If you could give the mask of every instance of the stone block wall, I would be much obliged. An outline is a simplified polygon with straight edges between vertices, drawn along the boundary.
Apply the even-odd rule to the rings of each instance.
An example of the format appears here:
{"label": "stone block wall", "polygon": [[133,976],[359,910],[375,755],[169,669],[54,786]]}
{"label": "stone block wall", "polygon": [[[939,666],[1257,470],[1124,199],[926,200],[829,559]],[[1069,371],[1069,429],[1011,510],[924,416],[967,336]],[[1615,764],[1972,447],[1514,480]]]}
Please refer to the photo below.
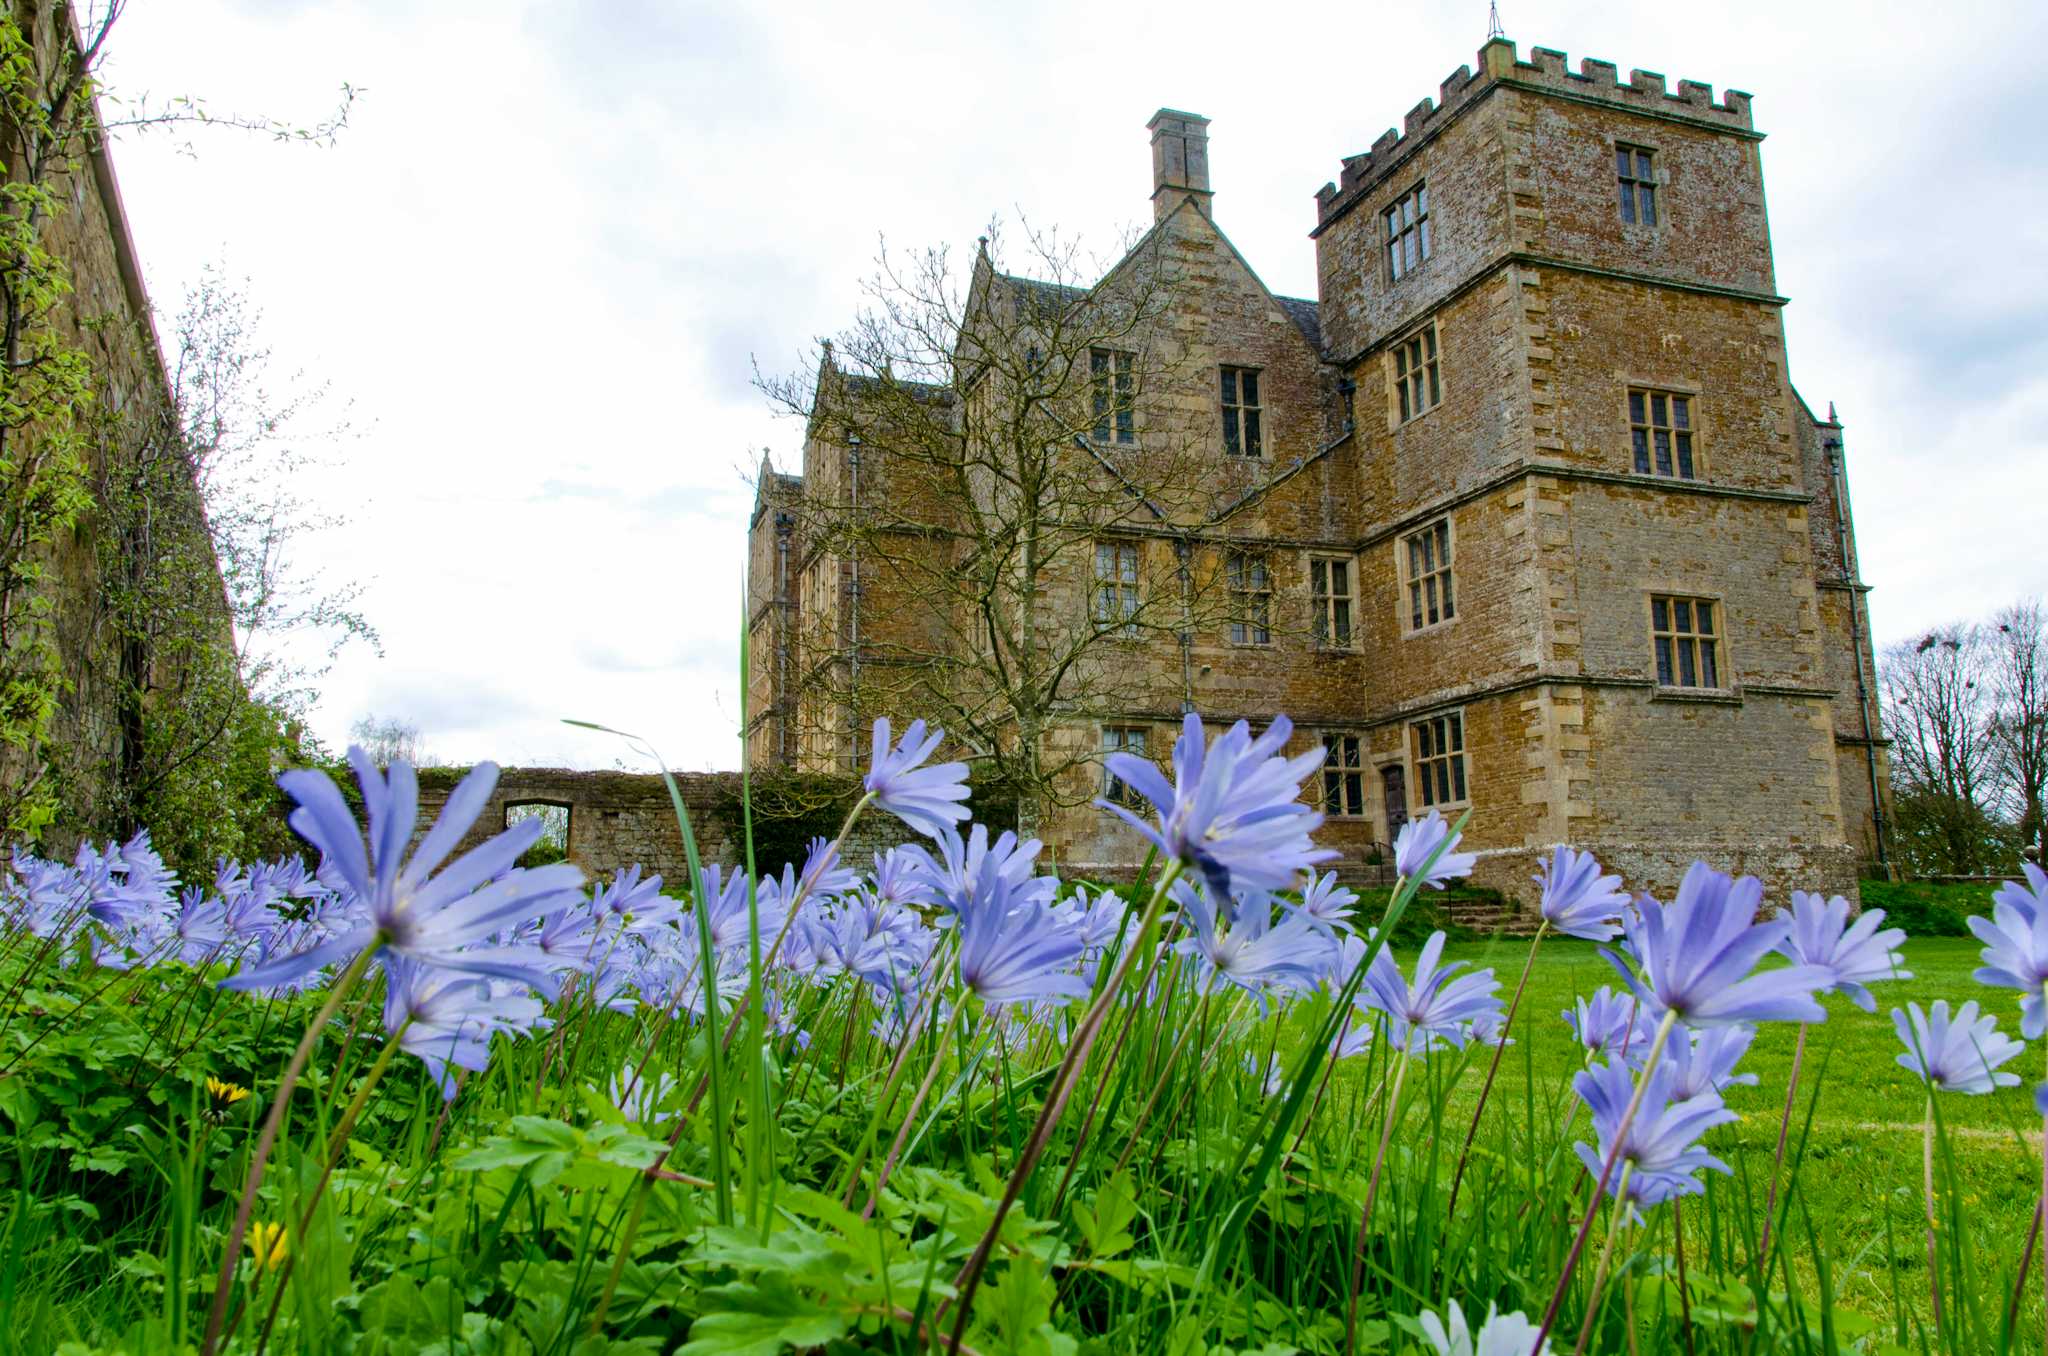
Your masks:
{"label": "stone block wall", "polygon": [[[639,864],[674,886],[688,881],[687,857],[681,832],[664,780],[656,774],[550,768],[504,768],[482,813],[457,849],[464,852],[504,829],[507,809],[528,804],[560,805],[569,808],[569,856],[595,884],[622,867]],[[738,772],[680,772],[673,775],[689,816],[702,863],[733,867],[743,860],[743,843],[726,826],[718,811],[721,801],[739,792],[741,778]],[[909,830],[891,816],[871,811],[857,824],[842,855],[850,866],[866,869],[874,852],[915,839]],[[429,771],[420,791],[421,826],[431,824],[446,802],[459,776]],[[764,872],[779,870],[781,863],[756,861]]]}

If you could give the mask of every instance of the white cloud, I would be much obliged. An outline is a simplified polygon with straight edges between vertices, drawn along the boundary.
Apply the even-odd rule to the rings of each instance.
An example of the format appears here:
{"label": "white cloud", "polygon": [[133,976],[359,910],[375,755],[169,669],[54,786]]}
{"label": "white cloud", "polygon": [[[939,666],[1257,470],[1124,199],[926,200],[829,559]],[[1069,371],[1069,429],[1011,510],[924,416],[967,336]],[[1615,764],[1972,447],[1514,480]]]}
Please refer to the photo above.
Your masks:
{"label": "white cloud", "polygon": [[[329,378],[367,430],[318,486],[356,519],[311,555],[337,577],[364,577],[388,655],[353,654],[332,675],[316,724],[332,740],[365,711],[417,720],[443,756],[610,766],[617,744],[555,723],[566,714],[640,730],[682,766],[730,765],[736,757],[736,645],[749,469],[767,445],[792,462],[798,436],[749,389],[750,358],[781,371],[851,315],[877,242],[966,246],[991,214],[1026,214],[1105,249],[1150,211],[1145,119],[1162,104],[1211,116],[1220,221],[1276,291],[1314,295],[1313,191],[1476,50],[1484,7],[1134,6],[783,5],[772,10],[662,3],[294,3],[196,0],[132,9],[105,72],[119,92],[203,93],[213,106],[315,120],[343,79],[365,88],[352,126],[331,151],[202,134],[190,159],[167,137],[123,138],[115,155],[152,291],[167,312],[209,260],[249,275],[281,364]],[[1754,92],[1795,383],[1819,407],[1840,403],[1879,640],[2048,587],[2029,529],[2048,484],[2039,316],[2048,297],[2048,196],[2025,83],[1993,76],[2048,35],[2043,11],[1994,5],[1787,5],[1748,0],[1719,11],[1516,3],[1507,16],[1518,40]]]}

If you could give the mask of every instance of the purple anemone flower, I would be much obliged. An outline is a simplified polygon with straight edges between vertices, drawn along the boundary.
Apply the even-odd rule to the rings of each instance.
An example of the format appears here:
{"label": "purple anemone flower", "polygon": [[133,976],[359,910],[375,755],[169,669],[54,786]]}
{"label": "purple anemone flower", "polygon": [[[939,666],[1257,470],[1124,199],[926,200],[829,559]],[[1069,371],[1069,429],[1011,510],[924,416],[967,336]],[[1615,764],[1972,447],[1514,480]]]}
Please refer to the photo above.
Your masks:
{"label": "purple anemone flower", "polygon": [[1290,913],[1278,927],[1272,926],[1273,900],[1263,891],[1243,891],[1227,910],[1219,910],[1206,882],[1181,880],[1170,891],[1191,931],[1172,945],[1175,951],[1195,958],[1205,994],[1213,991],[1216,978],[1254,993],[1311,989],[1325,973],[1332,945],[1328,935],[1300,913]]}
{"label": "purple anemone flower", "polygon": [[936,892],[928,877],[921,869],[921,857],[928,862],[928,857],[900,846],[875,854],[872,878],[872,893],[878,903],[916,907],[927,907],[936,903]]}
{"label": "purple anemone flower", "polygon": [[1416,958],[1413,982],[1404,979],[1389,953],[1383,948],[1368,971],[1359,999],[1367,1006],[1388,1015],[1390,1041],[1407,1054],[1420,1054],[1444,1045],[1462,1048],[1471,1037],[1471,1024],[1482,1018],[1500,1016],[1499,984],[1490,968],[1459,976],[1467,962],[1439,964],[1446,937],[1442,930],[1431,934]]}
{"label": "purple anemone flower", "polygon": [[[1661,1062],[1650,1074],[1638,1112],[1621,1144],[1615,1172],[1608,1180],[1607,1195],[1622,1194],[1634,1204],[1655,1205],[1680,1195],[1703,1193],[1704,1185],[1694,1174],[1703,1168],[1729,1174],[1729,1166],[1696,1143],[1707,1130],[1739,1119],[1714,1093],[1675,1099],[1676,1069]],[[1572,1086],[1591,1111],[1598,1146],[1575,1142],[1573,1148],[1597,1181],[1635,1091],[1633,1071],[1617,1060],[1575,1074]],[[1621,1183],[1621,1167],[1629,1167],[1626,1183]]]}
{"label": "purple anemone flower", "polygon": [[1091,902],[1086,888],[1076,888],[1073,894],[1055,910],[1068,925],[1074,928],[1087,954],[1098,954],[1114,943],[1123,932],[1129,909],[1127,902],[1115,890],[1105,888],[1095,893]]}
{"label": "purple anemone flower", "polygon": [[1656,1023],[1647,1016],[1642,1001],[1632,994],[1602,985],[1591,995],[1577,997],[1574,1009],[1563,1012],[1564,1021],[1571,1027],[1587,1061],[1603,1058],[1617,1059],[1639,1068],[1653,1040]]}
{"label": "purple anemone flower", "polygon": [[1018,904],[1017,893],[996,859],[989,856],[959,917],[958,973],[962,983],[988,1003],[1027,1003],[1085,995],[1090,987],[1071,967],[1083,949],[1077,934],[1035,899]]}
{"label": "purple anemone flower", "polygon": [[1657,1019],[1669,1012],[1690,1026],[1772,1020],[1824,1022],[1825,1012],[1812,995],[1835,981],[1833,972],[1820,966],[1793,965],[1753,974],[1758,962],[1784,938],[1791,925],[1785,918],[1756,922],[1763,886],[1754,876],[1735,880],[1696,860],[1683,879],[1675,901],[1667,906],[1645,896],[1623,922],[1629,950],[1642,971],[1639,978],[1614,951],[1604,953]]}
{"label": "purple anemone flower", "polygon": [[233,935],[226,903],[208,894],[203,887],[194,886],[186,888],[181,897],[181,906],[172,928],[175,944],[171,957],[187,965],[202,966],[209,964],[226,950]]}
{"label": "purple anemone flower", "polygon": [[680,925],[682,903],[660,893],[663,880],[659,874],[645,875],[638,863],[617,870],[611,881],[600,885],[591,894],[589,908],[601,931],[613,925],[629,933],[644,933],[656,927]]}
{"label": "purple anemone flower", "polygon": [[1756,1031],[1747,1025],[1734,1024],[1695,1031],[1674,1031],[1668,1043],[1668,1057],[1674,1070],[1672,1097],[1681,1100],[1710,1093],[1720,1093],[1730,1086],[1759,1084],[1756,1073],[1734,1073],[1735,1068],[1752,1043]]}
{"label": "purple anemone flower", "polygon": [[1331,1059],[1341,1059],[1353,1057],[1368,1051],[1375,1034],[1373,1023],[1354,1012],[1346,1016],[1329,1049]]}
{"label": "purple anemone flower", "polygon": [[17,849],[12,856],[12,868],[15,879],[7,884],[4,905],[10,927],[22,929],[41,939],[72,931],[86,914],[88,898],[76,868],[23,854]]}
{"label": "purple anemone flower", "polygon": [[453,1100],[457,1088],[449,1065],[478,1072],[488,1066],[490,1039],[501,1032],[519,1036],[547,1024],[541,1003],[517,984],[440,969],[393,956],[386,960],[385,1028],[406,1052],[420,1059],[446,1100]]}
{"label": "purple anemone flower", "polygon": [[[738,954],[750,944],[750,928],[757,924],[760,944],[765,951],[782,929],[789,912],[788,898],[780,888],[767,888],[769,880],[754,889],[754,924],[750,924],[748,896],[750,881],[745,871],[735,870],[727,877],[720,866],[713,863],[702,868],[702,897],[708,909],[711,944],[721,954]],[[685,946],[693,946],[695,937],[693,922],[686,936]]]}
{"label": "purple anemone flower", "polygon": [[572,906],[555,910],[536,921],[528,941],[545,958],[548,965],[558,972],[582,972],[592,969],[601,951],[608,950],[617,943],[617,935],[600,940],[597,929],[597,918],[589,907],[579,901]]}
{"label": "purple anemone flower", "polygon": [[1866,1012],[1875,1013],[1876,1002],[1864,984],[1883,980],[1912,978],[1896,948],[1907,939],[1903,929],[1878,930],[1886,914],[1880,909],[1867,910],[1849,924],[1849,903],[1841,895],[1824,900],[1817,894],[1794,890],[1791,911],[1779,915],[1789,923],[1789,933],[1776,949],[1795,963],[1824,967],[1833,978],[1821,991],[1841,993]]}
{"label": "purple anemone flower", "polygon": [[1985,964],[1973,973],[1973,978],[1986,985],[2021,991],[2021,1029],[2024,1036],[2038,1039],[2048,1032],[2048,942],[2048,909],[2029,911],[2002,895],[1995,904],[1992,919],[1974,915],[1967,920],[1972,932],[1985,944],[1979,955]]}
{"label": "purple anemone flower", "polygon": [[873,731],[871,767],[864,781],[865,790],[874,797],[876,805],[898,817],[915,830],[935,839],[955,824],[969,818],[969,810],[961,803],[969,797],[966,763],[956,762],[922,766],[942,741],[944,730],[934,729],[927,735],[924,721],[915,719],[893,749],[890,744],[891,724],[885,716],[876,721]]}
{"label": "purple anemone flower", "polygon": [[1592,854],[1560,845],[1541,864],[1540,874],[1532,878],[1541,885],[1540,913],[1550,926],[1565,935],[1598,942],[1610,941],[1621,929],[1616,921],[1624,912],[1629,900],[1618,875],[1605,874]]}
{"label": "purple anemone flower", "polygon": [[2025,882],[2005,881],[1993,895],[1994,906],[2001,903],[2009,905],[2026,916],[2032,917],[2048,911],[2048,873],[2035,864],[2022,862],[2021,867]]}
{"label": "purple anemone flower", "polygon": [[935,934],[921,925],[916,916],[902,906],[850,895],[830,911],[809,916],[803,938],[811,956],[810,975],[821,980],[848,973],[878,983],[888,976],[914,973],[921,970],[931,951]]}
{"label": "purple anemone flower", "polygon": [[1507,1030],[1503,1023],[1504,1014],[1500,1009],[1482,1013],[1472,1018],[1467,1024],[1466,1034],[1469,1041],[1489,1048],[1515,1044],[1514,1040],[1506,1034]]}
{"label": "purple anemone flower", "polygon": [[1915,1002],[1891,1011],[1895,1029],[1906,1051],[1896,1057],[1897,1064],[1926,1079],[1935,1089],[1978,1094],[1990,1093],[1998,1087],[2019,1085],[2019,1076],[1995,1071],[1997,1067],[2022,1052],[2026,1046],[1997,1032],[1993,1016],[1980,1016],[1976,1001],[1965,1002],[1951,1018],[1947,1002],[1937,999],[1925,1014]]}
{"label": "purple anemone flower", "polygon": [[1035,859],[1043,846],[1039,839],[1019,840],[1015,834],[1006,830],[991,843],[987,825],[973,824],[965,841],[952,827],[935,837],[938,857],[918,846],[904,850],[916,854],[916,871],[927,883],[938,907],[953,912],[963,911],[986,866],[992,863],[997,874],[1012,891],[1024,891],[1035,901],[1049,906],[1059,883],[1054,878],[1034,875]]}
{"label": "purple anemone flower", "polygon": [[582,871],[569,862],[522,870],[513,865],[543,832],[539,818],[528,818],[469,851],[434,876],[482,812],[497,781],[497,765],[483,762],[455,787],[436,822],[407,859],[406,851],[417,824],[417,782],[412,766],[397,761],[382,775],[361,748],[351,748],[348,755],[362,790],[368,818],[367,846],[339,789],[325,773],[310,770],[286,771],[278,781],[299,806],[288,819],[292,827],[320,850],[355,896],[364,915],[349,930],[305,950],[242,972],[222,982],[226,988],[248,989],[282,985],[321,967],[348,962],[371,945],[412,961],[527,983],[551,996],[559,987],[539,953],[472,944],[543,913],[581,889]]}
{"label": "purple anemone flower", "polygon": [[[1440,812],[1433,810],[1422,818],[1408,821],[1397,835],[1394,846],[1396,873],[1403,878],[1419,878],[1419,887],[1441,889],[1444,881],[1469,877],[1478,854],[1455,852],[1463,832],[1454,832]],[[1438,853],[1432,863],[1432,853]]]}
{"label": "purple anemone flower", "polygon": [[1174,781],[1171,785],[1150,760],[1117,752],[1105,759],[1109,773],[1150,802],[1157,814],[1156,825],[1146,823],[1124,807],[1100,798],[1095,803],[1124,819],[1169,857],[1200,873],[1219,897],[1227,898],[1233,884],[1268,890],[1288,888],[1309,868],[1336,855],[1335,851],[1316,848],[1309,835],[1324,818],[1300,800],[1303,782],[1323,765],[1325,754],[1319,746],[1290,759],[1282,754],[1292,730],[1291,720],[1279,715],[1257,739],[1242,720],[1205,747],[1203,722],[1191,711],[1173,749]]}
{"label": "purple anemone flower", "polygon": [[1340,884],[1335,872],[1313,875],[1301,893],[1301,901],[1295,912],[1327,933],[1350,932],[1354,929],[1351,919],[1352,907],[1358,900],[1356,893]]}

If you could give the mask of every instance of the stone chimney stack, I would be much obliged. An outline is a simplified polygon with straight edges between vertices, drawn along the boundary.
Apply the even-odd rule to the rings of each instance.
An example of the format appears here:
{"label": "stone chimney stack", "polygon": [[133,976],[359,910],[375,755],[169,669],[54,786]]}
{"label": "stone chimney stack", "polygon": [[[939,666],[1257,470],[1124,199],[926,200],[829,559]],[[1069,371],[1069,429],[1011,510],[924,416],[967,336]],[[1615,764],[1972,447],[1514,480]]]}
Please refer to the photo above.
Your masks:
{"label": "stone chimney stack", "polygon": [[1184,197],[1192,195],[1205,215],[1210,211],[1213,194],[1210,184],[1206,129],[1210,120],[1199,115],[1162,108],[1150,120],[1154,183],[1152,198],[1157,223],[1177,208]]}

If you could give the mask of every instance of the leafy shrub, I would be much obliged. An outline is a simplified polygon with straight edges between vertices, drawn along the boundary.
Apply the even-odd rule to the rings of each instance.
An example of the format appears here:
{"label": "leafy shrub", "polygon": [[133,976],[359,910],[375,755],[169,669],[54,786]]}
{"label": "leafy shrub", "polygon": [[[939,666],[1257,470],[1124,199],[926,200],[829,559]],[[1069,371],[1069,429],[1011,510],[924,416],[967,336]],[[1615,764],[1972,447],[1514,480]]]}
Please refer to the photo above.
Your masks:
{"label": "leafy shrub", "polygon": [[1988,915],[1995,886],[1977,883],[1863,881],[1860,888],[1863,907],[1885,909],[1887,926],[1901,927],[1914,937],[1961,937],[1970,935],[1965,919],[1971,914]]}
{"label": "leafy shrub", "polygon": [[[756,870],[765,876],[779,873],[785,864],[802,865],[811,839],[835,837],[861,793],[860,780],[846,775],[778,771],[753,775],[749,789],[752,803],[752,844]],[[713,802],[712,816],[727,841],[735,845],[735,855],[745,840],[747,802],[736,779],[731,786],[721,788]]]}

